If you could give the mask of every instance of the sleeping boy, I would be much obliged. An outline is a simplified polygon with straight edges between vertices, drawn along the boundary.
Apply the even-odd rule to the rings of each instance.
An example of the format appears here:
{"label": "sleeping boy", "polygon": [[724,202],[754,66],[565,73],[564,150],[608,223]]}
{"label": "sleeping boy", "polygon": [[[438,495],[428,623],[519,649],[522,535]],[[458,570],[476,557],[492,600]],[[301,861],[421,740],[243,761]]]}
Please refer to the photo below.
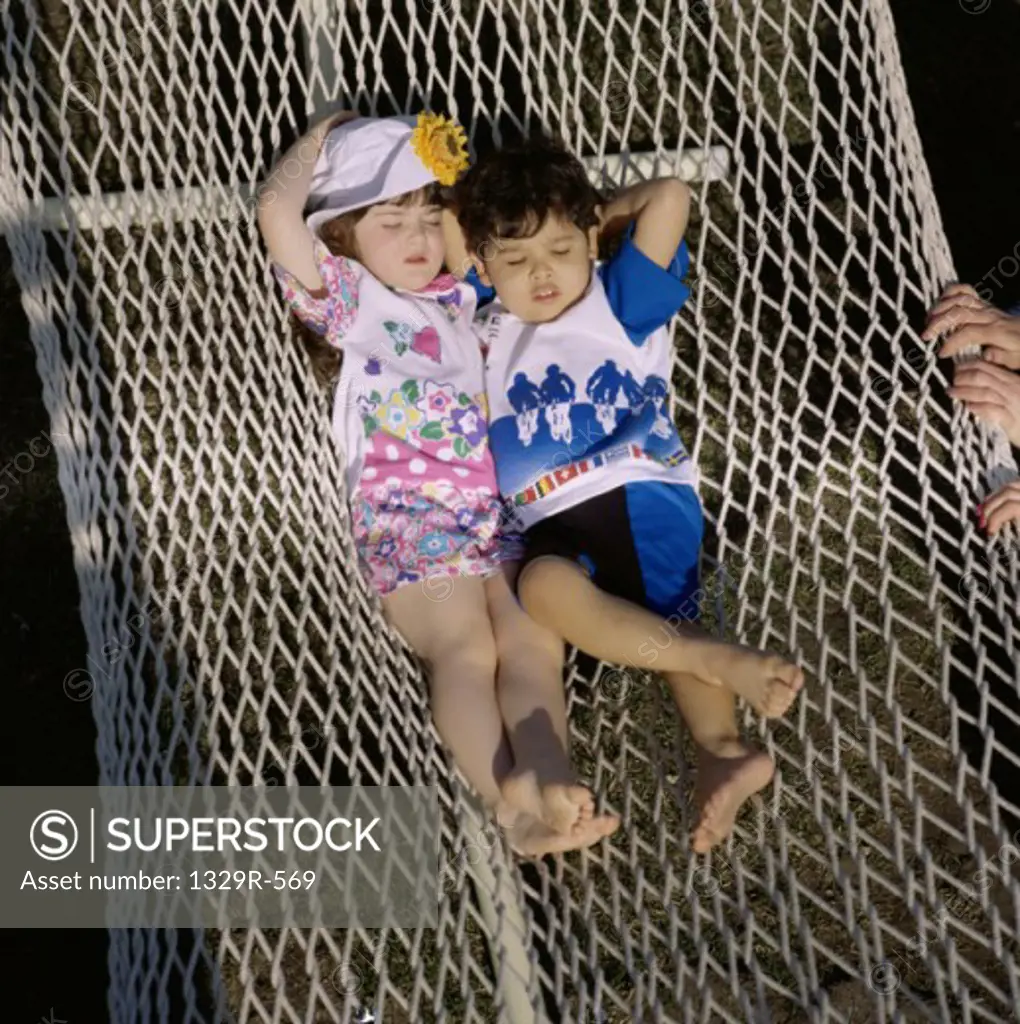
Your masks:
{"label": "sleeping boy", "polygon": [[[690,258],[683,240],[690,208],[690,190],[676,178],[662,178],[630,187],[603,208],[581,162],[553,140],[539,136],[482,157],[455,188],[454,204],[468,254],[483,285],[493,288],[496,296],[475,321],[484,355],[491,439],[501,493],[525,532],[526,551],[517,582],[518,599],[531,617],[580,649],[601,660],[661,671],[698,748],[694,851],[705,852],[728,837],[741,804],[770,781],[775,768],[769,755],[744,743],[737,727],[735,700],[738,695],[766,718],[784,715],[804,683],[801,670],[781,657],[715,640],[693,623],[698,613],[699,554],[704,526],[695,470],[669,412],[669,385],[673,354],[668,324],[690,294],[683,282]],[[611,259],[597,264],[598,241],[625,235]],[[665,646],[648,641],[665,635]]]}

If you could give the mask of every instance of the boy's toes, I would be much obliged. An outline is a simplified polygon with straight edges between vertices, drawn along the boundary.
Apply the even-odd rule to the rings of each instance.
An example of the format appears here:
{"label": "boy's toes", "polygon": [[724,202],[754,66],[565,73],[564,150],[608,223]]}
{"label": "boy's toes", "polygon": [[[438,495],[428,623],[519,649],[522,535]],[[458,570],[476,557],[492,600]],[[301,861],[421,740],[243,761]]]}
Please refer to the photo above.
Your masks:
{"label": "boy's toes", "polygon": [[796,686],[791,686],[783,678],[774,678],[767,684],[758,711],[765,717],[779,717],[785,714],[794,701],[803,685],[802,675]]}
{"label": "boy's toes", "polygon": [[691,843],[692,850],[696,853],[708,853],[721,839],[708,824],[707,815],[704,815],[692,834]]}
{"label": "boy's toes", "polygon": [[718,793],[706,802],[702,808],[696,828],[692,834],[691,843],[692,849],[697,853],[706,853],[719,843],[721,838],[714,826],[714,820],[718,815],[719,794]]}
{"label": "boy's toes", "polygon": [[773,667],[772,675],[781,682],[795,694],[804,686],[804,674],[802,669],[796,665],[776,657]]}
{"label": "boy's toes", "polygon": [[619,828],[621,821],[619,817],[615,815],[607,814],[591,820],[586,827],[590,829],[599,837],[607,837],[611,835]]}
{"label": "boy's toes", "polygon": [[767,714],[774,717],[783,715],[794,697],[793,691],[780,680],[772,680],[768,689],[766,699]]}

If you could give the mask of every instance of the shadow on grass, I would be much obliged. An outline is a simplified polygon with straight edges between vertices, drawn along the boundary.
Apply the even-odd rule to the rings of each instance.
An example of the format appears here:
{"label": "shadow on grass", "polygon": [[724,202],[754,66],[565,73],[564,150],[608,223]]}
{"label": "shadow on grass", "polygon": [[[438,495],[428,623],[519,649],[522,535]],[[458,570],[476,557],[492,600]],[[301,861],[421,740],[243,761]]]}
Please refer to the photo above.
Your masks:
{"label": "shadow on grass", "polygon": [[[27,324],[19,301],[8,248],[0,245],[0,301],[4,325],[0,359],[0,459],[7,491],[0,500],[0,554],[5,582],[0,599],[0,642],[6,658],[2,781],[7,786],[95,784],[98,780],[95,727],[88,701],[71,700],[62,686],[69,673],[85,665],[85,645],[65,510],[57,478],[56,456],[46,439],[49,430]],[[13,932],[3,967],[16,997],[13,1015],[7,994],[4,1018],[31,1021],[55,1019],[100,1021],[106,1019],[107,939],[103,930],[67,929]],[[73,697],[83,693],[68,686]]]}

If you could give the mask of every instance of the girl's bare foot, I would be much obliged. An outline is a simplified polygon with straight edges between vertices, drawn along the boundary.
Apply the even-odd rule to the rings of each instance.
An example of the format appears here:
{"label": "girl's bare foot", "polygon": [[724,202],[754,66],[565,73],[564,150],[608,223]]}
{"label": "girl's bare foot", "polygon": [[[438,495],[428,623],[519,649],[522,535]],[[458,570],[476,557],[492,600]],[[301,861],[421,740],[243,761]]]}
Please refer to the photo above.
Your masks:
{"label": "girl's bare foot", "polygon": [[766,786],[774,774],[775,766],[770,756],[766,752],[754,750],[739,740],[723,740],[709,748],[700,745],[694,801],[699,817],[698,823],[692,835],[692,849],[697,853],[704,853],[727,838],[732,830],[738,812],[749,797]]}
{"label": "girl's bare foot", "polygon": [[616,831],[620,823],[619,818],[614,815],[591,816],[575,824],[568,835],[554,831],[541,821],[525,813],[520,813],[512,827],[506,830],[509,845],[519,855],[529,858],[539,858],[551,853],[561,853],[592,846]]}
{"label": "girl's bare foot", "polygon": [[514,771],[506,778],[501,787],[502,798],[511,807],[530,815],[558,834],[569,835],[575,826],[592,819],[594,812],[594,797],[588,788],[573,782],[556,782],[540,783],[538,773],[532,769],[520,771]]}
{"label": "girl's bare foot", "polygon": [[691,672],[705,683],[725,688],[742,698],[763,717],[780,717],[785,714],[804,684],[804,676],[801,669],[780,657],[739,645],[713,641],[701,642],[696,666],[691,666]]}

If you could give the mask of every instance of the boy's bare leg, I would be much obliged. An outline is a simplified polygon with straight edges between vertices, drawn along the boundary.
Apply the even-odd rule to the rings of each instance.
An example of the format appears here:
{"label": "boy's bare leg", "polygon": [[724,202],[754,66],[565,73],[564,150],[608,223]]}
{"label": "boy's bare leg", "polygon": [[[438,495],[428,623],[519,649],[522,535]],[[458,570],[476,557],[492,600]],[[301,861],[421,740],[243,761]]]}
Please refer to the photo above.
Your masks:
{"label": "boy's bare leg", "polygon": [[537,624],[523,610],[512,592],[517,565],[511,564],[485,582],[486,595],[497,651],[497,696],[513,755],[514,766],[501,785],[502,796],[511,809],[523,813],[513,825],[509,841],[521,852],[537,855],[589,846],[615,831],[620,824],[616,815],[594,815],[594,799],[590,790],[579,782],[569,757],[566,702],[563,678],[563,640]]}
{"label": "boy's bare leg", "polygon": [[774,774],[774,763],[767,753],[750,747],[741,739],[737,723],[734,694],[724,688],[707,685],[687,673],[667,673],[665,677],[677,706],[692,735],[698,750],[698,757],[694,799],[699,818],[692,834],[692,848],[699,853],[706,852],[729,836],[740,809],[749,797],[766,786]]}
{"label": "boy's bare leg", "polygon": [[778,717],[784,714],[803,685],[802,671],[781,657],[717,640],[689,623],[671,622],[648,610],[598,589],[579,565],[565,558],[545,556],[526,565],[518,587],[522,605],[532,618],[587,653],[603,661],[666,672],[685,672],[708,684],[724,688],[743,698],[763,717]]}

